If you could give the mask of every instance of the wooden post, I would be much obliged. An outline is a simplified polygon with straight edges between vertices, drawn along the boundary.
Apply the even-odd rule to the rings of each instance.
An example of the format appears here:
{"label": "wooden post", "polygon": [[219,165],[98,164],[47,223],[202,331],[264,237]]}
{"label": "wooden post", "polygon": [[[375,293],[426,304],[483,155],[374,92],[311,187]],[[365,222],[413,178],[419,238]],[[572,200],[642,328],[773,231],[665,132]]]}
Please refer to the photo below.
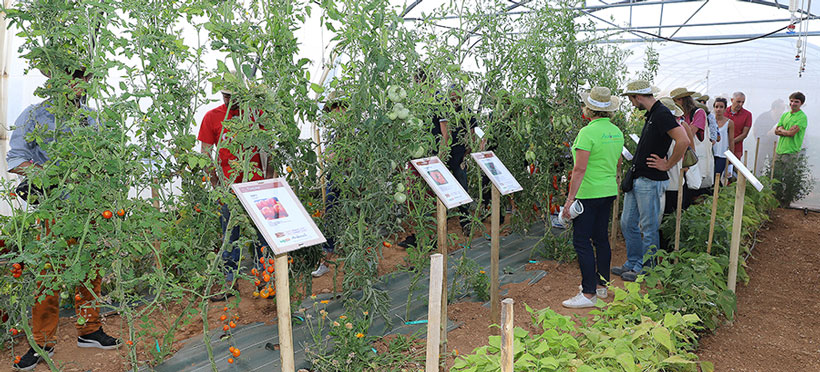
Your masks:
{"label": "wooden post", "polygon": [[728,278],[728,288],[735,293],[736,288],[739,248],[741,237],[742,220],[746,185],[746,179],[741,172],[738,172],[738,176],[735,203],[730,250]]}
{"label": "wooden post", "polygon": [[677,197],[676,220],[675,243],[674,250],[677,252],[679,249],[681,222],[683,191],[684,169],[685,168],[681,167],[679,173],[679,177]]}
{"label": "wooden post", "polygon": [[[492,184],[491,207],[491,256],[490,279],[490,289],[491,315],[490,324],[500,324],[500,313],[499,284],[499,270],[500,232],[500,193],[495,184]],[[492,330],[496,330],[494,327]]]}
{"label": "wooden post", "polygon": [[502,316],[501,333],[501,372],[513,372],[514,360],[514,348],[513,309],[514,301],[510,298],[502,300],[501,318]]}
{"label": "wooden post", "polygon": [[756,175],[757,176],[756,172],[757,170],[759,153],[760,141],[760,137],[757,137],[756,141],[756,145],[754,163],[754,167],[752,171],[752,173]]}
{"label": "wooden post", "polygon": [[448,303],[447,290],[447,259],[448,255],[447,242],[447,209],[443,202],[437,198],[437,220],[438,224],[437,228],[438,248],[443,257],[443,266],[441,296],[442,299],[441,304],[441,352],[446,354],[447,326],[447,307]]}
{"label": "wooden post", "polygon": [[774,176],[774,172],[777,155],[776,149],[778,140],[776,138],[775,140],[773,150],[772,160],[770,166],[770,180],[773,180]]}
{"label": "wooden post", "polygon": [[747,166],[748,162],[748,150],[744,150],[744,154],[743,161],[744,166]]}
{"label": "wooden post", "polygon": [[[620,199],[620,189],[616,193],[616,197],[613,203],[612,212],[612,218],[609,241],[611,247],[614,247],[617,238],[618,220],[618,215]],[[616,173],[616,184],[620,186],[620,171]]]}
{"label": "wooden post", "polygon": [[281,372],[295,372],[293,339],[292,338],[291,309],[290,298],[289,281],[288,254],[282,254],[275,257],[276,308],[277,309],[281,367]]}
{"label": "wooden post", "polygon": [[710,254],[713,241],[714,234],[714,230],[716,219],[717,205],[719,193],[720,181],[720,174],[716,174],[715,177],[716,183],[715,181],[714,187],[712,205],[710,223],[710,228],[708,237],[707,248],[707,254]]}
{"label": "wooden post", "polygon": [[438,372],[439,370],[441,326],[442,315],[441,312],[442,293],[443,265],[444,256],[439,253],[431,255],[428,312],[427,337],[426,364],[425,372]]}

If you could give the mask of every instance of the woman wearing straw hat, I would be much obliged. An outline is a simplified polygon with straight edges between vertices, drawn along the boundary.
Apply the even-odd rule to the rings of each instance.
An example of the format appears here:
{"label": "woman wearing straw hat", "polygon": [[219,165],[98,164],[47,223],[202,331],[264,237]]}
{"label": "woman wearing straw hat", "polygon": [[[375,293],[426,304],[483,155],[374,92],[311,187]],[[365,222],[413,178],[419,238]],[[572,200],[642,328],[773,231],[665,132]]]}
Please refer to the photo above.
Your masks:
{"label": "woman wearing straw hat", "polygon": [[687,178],[690,182],[687,182],[687,187],[684,191],[684,209],[688,207],[694,198],[700,195],[708,193],[714,182],[714,158],[712,152],[712,144],[710,140],[710,129],[708,125],[706,111],[697,107],[692,95],[696,93],[684,88],[675,88],[670,94],[677,105],[683,109],[684,114],[683,119],[694,131],[694,141],[691,145],[698,157],[697,171],[691,171]]}
{"label": "woman wearing straw hat", "polygon": [[597,297],[606,298],[611,254],[607,230],[612,203],[618,191],[616,173],[624,140],[622,131],[610,122],[610,118],[620,105],[619,99],[611,95],[610,89],[603,87],[593,87],[590,92],[581,94],[583,104],[582,111],[585,117],[590,119],[590,123],[580,130],[572,146],[574,165],[568,196],[563,211],[563,218],[570,219],[570,209],[576,200],[583,205],[583,213],[573,219],[573,242],[578,258],[582,279],[581,292],[561,304],[567,308],[579,308],[594,307]]}

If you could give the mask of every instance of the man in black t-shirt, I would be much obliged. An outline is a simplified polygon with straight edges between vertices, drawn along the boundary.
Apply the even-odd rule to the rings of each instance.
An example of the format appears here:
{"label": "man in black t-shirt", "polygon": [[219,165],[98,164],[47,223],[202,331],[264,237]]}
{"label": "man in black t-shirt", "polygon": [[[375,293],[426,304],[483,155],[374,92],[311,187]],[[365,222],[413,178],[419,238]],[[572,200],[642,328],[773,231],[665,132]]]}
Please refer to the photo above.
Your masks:
{"label": "man in black t-shirt", "polygon": [[[633,281],[643,272],[644,256],[648,253],[652,254],[659,244],[659,226],[662,213],[660,201],[669,183],[668,170],[682,159],[689,142],[685,129],[679,125],[670,111],[654,97],[655,89],[648,81],[638,80],[628,84],[626,91],[621,94],[627,96],[634,107],[645,111],[646,120],[633,161],[633,189],[625,194],[621,225],[626,244],[627,260],[623,265],[611,268],[612,273],[621,276],[624,281]],[[673,139],[676,143],[672,154],[667,160],[666,155]]]}
{"label": "man in black t-shirt", "polygon": [[451,88],[449,95],[450,100],[453,105],[456,118],[452,119],[434,115],[431,125],[431,132],[436,140],[437,144],[437,148],[441,148],[442,143],[451,145],[448,158],[446,162],[448,168],[464,189],[467,190],[467,174],[462,166],[467,150],[465,135],[472,132],[478,123],[469,110],[464,110],[462,106],[462,101],[461,92],[456,88]]}

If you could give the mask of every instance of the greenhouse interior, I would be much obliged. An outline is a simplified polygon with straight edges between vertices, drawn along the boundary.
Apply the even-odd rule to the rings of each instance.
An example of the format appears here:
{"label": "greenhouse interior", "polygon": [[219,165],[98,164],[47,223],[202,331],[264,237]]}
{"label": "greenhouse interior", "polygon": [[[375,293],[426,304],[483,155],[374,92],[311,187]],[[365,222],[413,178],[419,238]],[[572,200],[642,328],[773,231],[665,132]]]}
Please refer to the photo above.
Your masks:
{"label": "greenhouse interior", "polygon": [[15,371],[470,371],[820,371],[820,306],[812,297],[820,263],[820,174],[820,81],[820,5],[807,0],[2,0],[0,48],[0,127],[3,177],[0,183],[0,272],[0,365]]}

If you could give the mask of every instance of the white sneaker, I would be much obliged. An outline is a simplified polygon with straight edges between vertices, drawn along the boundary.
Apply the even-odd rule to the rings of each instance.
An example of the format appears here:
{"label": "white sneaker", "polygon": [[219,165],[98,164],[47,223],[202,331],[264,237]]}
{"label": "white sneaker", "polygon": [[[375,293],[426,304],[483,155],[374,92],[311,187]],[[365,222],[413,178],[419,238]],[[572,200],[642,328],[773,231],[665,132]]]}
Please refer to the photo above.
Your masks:
{"label": "white sneaker", "polygon": [[[603,299],[607,298],[608,295],[607,288],[596,288],[596,296],[599,298]],[[579,285],[579,291],[582,291],[583,289],[582,285]]]}
{"label": "white sneaker", "polygon": [[597,300],[596,296],[591,299],[586,297],[583,293],[579,293],[574,297],[570,299],[563,301],[562,304],[564,307],[571,308],[587,308],[594,307]]}
{"label": "white sneaker", "polygon": [[323,263],[321,263],[317,270],[314,271],[310,274],[314,277],[320,277],[330,271],[330,269]]}

